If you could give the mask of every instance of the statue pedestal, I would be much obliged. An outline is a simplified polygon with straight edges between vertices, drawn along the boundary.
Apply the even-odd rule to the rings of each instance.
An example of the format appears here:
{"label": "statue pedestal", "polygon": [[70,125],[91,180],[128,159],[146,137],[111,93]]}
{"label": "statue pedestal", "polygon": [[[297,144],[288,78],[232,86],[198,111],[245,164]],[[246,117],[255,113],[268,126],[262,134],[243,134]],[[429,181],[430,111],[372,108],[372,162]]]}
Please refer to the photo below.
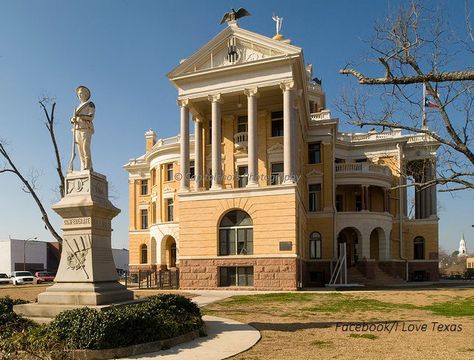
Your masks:
{"label": "statue pedestal", "polygon": [[46,291],[38,295],[38,303],[34,304],[16,305],[14,311],[34,320],[38,318],[52,318],[63,310],[81,306],[104,308],[108,305],[133,301],[133,293],[119,283],[111,247],[111,221],[121,210],[112,205],[108,198],[108,184],[105,176],[91,171],[69,173],[65,180],[65,189],[66,195],[56,204],[51,208],[63,218],[63,242],[60,262],[54,285],[46,289]]}

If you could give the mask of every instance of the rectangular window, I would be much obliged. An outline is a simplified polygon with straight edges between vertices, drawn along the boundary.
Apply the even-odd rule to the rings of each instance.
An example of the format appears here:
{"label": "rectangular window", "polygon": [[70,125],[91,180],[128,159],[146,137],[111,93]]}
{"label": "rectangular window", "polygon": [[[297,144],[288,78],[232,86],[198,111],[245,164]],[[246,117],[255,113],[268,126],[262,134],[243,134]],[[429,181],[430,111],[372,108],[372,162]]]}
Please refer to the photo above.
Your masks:
{"label": "rectangular window", "polygon": [[243,188],[247,186],[248,182],[248,167],[246,166],[241,166],[239,167],[238,168],[238,186],[239,188]]}
{"label": "rectangular window", "polygon": [[169,222],[173,221],[173,215],[174,203],[173,199],[168,199],[166,200],[167,214],[167,221]]}
{"label": "rectangular window", "polygon": [[254,281],[253,280],[254,274],[253,267],[219,267],[219,286],[223,287],[234,286],[253,286]]}
{"label": "rectangular window", "polygon": [[196,161],[192,160],[190,162],[189,173],[190,171],[190,179],[194,179],[195,177],[195,162]]}
{"label": "rectangular window", "polygon": [[141,209],[141,229],[147,229],[148,227],[148,210],[146,209]]}
{"label": "rectangular window", "polygon": [[212,124],[210,120],[209,122],[208,137],[208,144],[212,144]]}
{"label": "rectangular window", "polygon": [[279,112],[273,112],[271,113],[272,125],[272,137],[284,136],[283,116],[283,112],[281,111],[277,111]]}
{"label": "rectangular window", "polygon": [[237,131],[238,133],[243,132],[247,132],[248,130],[248,120],[247,116],[239,116],[237,122]]}
{"label": "rectangular window", "polygon": [[321,211],[321,184],[310,184],[309,187],[309,210],[310,212]]}
{"label": "rectangular window", "polygon": [[321,259],[322,251],[321,247],[322,243],[321,244],[321,239],[316,239],[318,240],[310,240],[310,258],[313,259]]}
{"label": "rectangular window", "polygon": [[146,179],[142,179],[141,182],[141,195],[147,195],[148,193],[148,180]]}
{"label": "rectangular window", "polygon": [[151,172],[151,184],[152,186],[156,185],[156,169],[152,169]]}
{"label": "rectangular window", "polygon": [[311,164],[316,164],[321,162],[321,145],[318,141],[318,143],[309,143],[308,146],[308,163]]}
{"label": "rectangular window", "polygon": [[343,211],[343,195],[341,194],[336,194],[336,211],[340,212]]}
{"label": "rectangular window", "polygon": [[236,255],[253,255],[253,228],[244,228],[236,229],[232,228],[230,229],[220,229],[219,234],[219,256]]}
{"label": "rectangular window", "polygon": [[271,165],[271,185],[277,185],[282,183],[283,181],[283,163],[274,163],[272,164]]}
{"label": "rectangular window", "polygon": [[170,163],[166,165],[166,170],[167,174],[166,177],[167,181],[173,181],[173,163]]}

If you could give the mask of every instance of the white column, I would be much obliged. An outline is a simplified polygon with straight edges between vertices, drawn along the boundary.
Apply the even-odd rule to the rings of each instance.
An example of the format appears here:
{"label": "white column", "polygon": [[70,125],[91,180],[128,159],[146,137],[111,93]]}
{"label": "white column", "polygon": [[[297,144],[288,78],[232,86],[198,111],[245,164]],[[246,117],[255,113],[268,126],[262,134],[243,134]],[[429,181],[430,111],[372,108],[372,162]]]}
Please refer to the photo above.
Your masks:
{"label": "white column", "polygon": [[189,191],[189,130],[189,101],[186,99],[177,101],[180,108],[180,126],[181,130],[180,135],[180,170],[181,174],[180,185],[180,191]]}
{"label": "white column", "polygon": [[[434,186],[430,187],[431,193],[430,191],[431,199],[431,215],[436,217],[437,213],[437,198],[436,185],[432,185]],[[432,160],[431,169],[431,178],[432,180],[436,179],[436,160]]]}
{"label": "white column", "polygon": [[258,186],[258,154],[257,131],[257,105],[258,89],[256,88],[254,89],[246,89],[244,92],[247,97],[248,103],[248,183],[247,187],[254,187]]}
{"label": "white column", "polygon": [[212,183],[211,190],[218,190],[222,189],[222,168],[221,145],[221,115],[220,106],[223,101],[220,93],[216,95],[212,95],[208,97],[212,104]]}
{"label": "white column", "polygon": [[292,155],[294,139],[293,120],[293,108],[292,110],[293,100],[294,82],[289,82],[280,84],[280,88],[282,89],[283,93],[283,100],[284,144],[284,183],[288,183],[290,184],[294,183],[294,171],[292,159],[293,155]]}
{"label": "white column", "polygon": [[195,135],[194,150],[195,158],[194,162],[195,176],[195,191],[200,191],[203,186],[203,174],[202,170],[203,166],[202,138],[202,120],[198,118],[194,118],[195,124]]}

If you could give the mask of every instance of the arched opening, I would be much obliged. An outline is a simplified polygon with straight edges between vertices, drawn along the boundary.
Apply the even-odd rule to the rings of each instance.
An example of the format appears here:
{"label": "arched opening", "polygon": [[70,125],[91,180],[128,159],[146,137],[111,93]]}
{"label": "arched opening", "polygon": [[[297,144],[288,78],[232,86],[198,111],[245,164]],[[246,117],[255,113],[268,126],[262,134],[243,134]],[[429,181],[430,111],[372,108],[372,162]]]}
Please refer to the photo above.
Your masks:
{"label": "arched opening", "polygon": [[419,236],[416,236],[414,240],[414,260],[424,260],[425,258],[425,240],[423,237]]}
{"label": "arched opening", "polygon": [[219,224],[219,255],[223,256],[230,255],[249,255],[253,254],[253,224],[252,220],[248,214],[241,210],[232,210],[225,215],[221,220]]}
{"label": "arched opening", "polygon": [[[355,266],[359,258],[360,251],[359,246],[362,238],[360,232],[356,228],[348,227],[341,230],[338,235],[338,244],[345,243],[346,245],[347,267]],[[340,251],[338,246],[338,256],[340,256]]]}
{"label": "arched opening", "polygon": [[162,239],[161,246],[161,261],[160,265],[164,268],[169,268],[176,267],[177,257],[177,250],[176,241],[171,235],[167,235]]}
{"label": "arched opening", "polygon": [[310,234],[309,243],[309,254],[311,259],[321,259],[322,257],[322,245],[321,234],[318,232],[313,232]]}
{"label": "arched opening", "polygon": [[147,246],[146,244],[142,244],[140,247],[140,263],[142,264],[146,264],[148,260],[148,251]]}
{"label": "arched opening", "polygon": [[370,259],[380,260],[380,242],[379,233],[378,229],[374,229],[371,233],[370,236]]}

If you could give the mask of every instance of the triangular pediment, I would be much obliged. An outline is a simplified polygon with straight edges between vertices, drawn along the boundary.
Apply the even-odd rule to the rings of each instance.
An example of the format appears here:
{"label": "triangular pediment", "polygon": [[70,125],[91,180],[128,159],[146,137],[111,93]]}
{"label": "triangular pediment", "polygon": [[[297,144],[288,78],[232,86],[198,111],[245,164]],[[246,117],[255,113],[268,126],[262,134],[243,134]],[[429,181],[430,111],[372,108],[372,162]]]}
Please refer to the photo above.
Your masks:
{"label": "triangular pediment", "polygon": [[184,60],[174,69],[167,75],[171,79],[191,74],[243,64],[250,64],[269,59],[301,54],[301,48],[292,45],[286,42],[272,39],[262,35],[234,26],[229,26],[211,40],[190,57]]}

